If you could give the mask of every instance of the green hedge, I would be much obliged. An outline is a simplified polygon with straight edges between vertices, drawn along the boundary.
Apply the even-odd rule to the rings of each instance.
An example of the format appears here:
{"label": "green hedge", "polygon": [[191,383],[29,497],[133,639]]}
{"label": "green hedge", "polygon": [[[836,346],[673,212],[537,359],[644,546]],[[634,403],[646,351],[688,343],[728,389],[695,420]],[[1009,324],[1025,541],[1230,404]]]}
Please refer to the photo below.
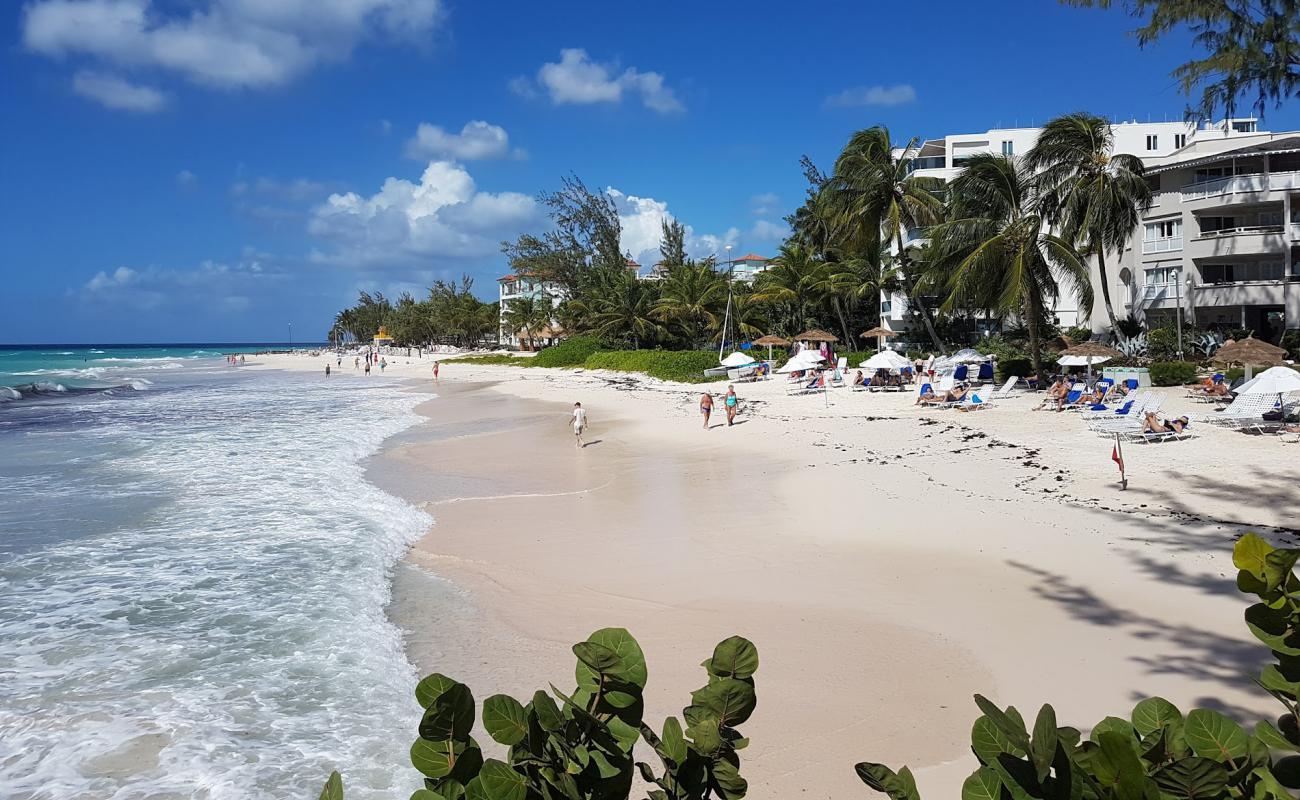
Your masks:
{"label": "green hedge", "polygon": [[526,357],[522,357],[506,354],[495,353],[454,358],[454,361],[481,364],[519,366],[526,366],[534,359]]}
{"label": "green hedge", "polygon": [[542,367],[581,367],[590,356],[600,349],[602,343],[599,338],[587,336],[575,336],[564,340],[554,345],[543,349],[535,356],[529,359],[529,366]]}
{"label": "green hedge", "polygon": [[602,369],[615,371],[640,372],[659,379],[690,383],[725,380],[725,376],[715,378],[703,376],[704,370],[719,366],[716,351],[684,351],[634,350],[630,351],[598,351],[588,357],[582,366],[591,369]]}
{"label": "green hedge", "polygon": [[1174,386],[1191,384],[1197,380],[1197,366],[1193,363],[1182,361],[1175,361],[1171,362],[1155,362],[1150,365],[1150,375],[1152,384],[1156,386]]}

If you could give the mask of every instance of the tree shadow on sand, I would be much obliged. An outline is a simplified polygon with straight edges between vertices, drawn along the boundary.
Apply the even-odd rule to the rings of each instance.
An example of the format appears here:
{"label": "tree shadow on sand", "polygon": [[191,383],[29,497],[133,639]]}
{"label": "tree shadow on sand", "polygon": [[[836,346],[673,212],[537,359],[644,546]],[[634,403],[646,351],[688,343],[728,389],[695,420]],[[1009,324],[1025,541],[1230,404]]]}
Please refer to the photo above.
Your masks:
{"label": "tree shadow on sand", "polygon": [[1251,678],[1268,659],[1268,651],[1253,640],[1233,638],[1185,624],[1174,624],[1113,605],[1091,590],[1062,575],[1012,560],[1007,564],[1036,577],[1038,582],[1030,588],[1035,595],[1057,605],[1073,619],[1123,632],[1146,643],[1146,655],[1132,656],[1132,661],[1143,666],[1150,675],[1179,675],[1199,681],[1207,681],[1243,689],[1250,684]]}

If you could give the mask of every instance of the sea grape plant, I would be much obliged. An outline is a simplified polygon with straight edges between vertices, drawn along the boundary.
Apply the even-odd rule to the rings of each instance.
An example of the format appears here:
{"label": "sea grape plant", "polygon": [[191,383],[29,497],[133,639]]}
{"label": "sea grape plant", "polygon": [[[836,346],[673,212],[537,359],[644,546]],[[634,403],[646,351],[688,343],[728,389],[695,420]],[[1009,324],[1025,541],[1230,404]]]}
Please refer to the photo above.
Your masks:
{"label": "sea grape plant", "polygon": [[[1275,549],[1255,534],[1246,534],[1234,547],[1234,564],[1239,568],[1237,587],[1261,600],[1245,612],[1249,630],[1272,650],[1278,663],[1266,666],[1256,681],[1286,707],[1276,726],[1263,720],[1250,733],[1226,716],[1212,709],[1194,709],[1185,715],[1166,699],[1155,697],[1139,701],[1127,719],[1108,716],[1093,727],[1086,741],[1078,729],[1058,726],[1053,706],[1043,705],[1030,728],[1015,707],[1001,708],[978,694],[975,699],[982,714],[972,726],[971,747],[980,765],[963,783],[961,800],[1294,800],[1288,789],[1300,788],[1300,731],[1295,710],[1300,689],[1300,581],[1293,571],[1300,549]],[[920,800],[912,773],[905,767],[896,772],[880,763],[862,762],[855,767],[865,784],[895,800]]]}
{"label": "sea grape plant", "polygon": [[[487,698],[482,707],[482,726],[493,740],[506,748],[504,760],[486,757],[472,734],[477,708],[470,688],[438,673],[419,681],[415,694],[424,711],[410,760],[424,777],[424,786],[410,800],[623,800],[631,794],[635,770],[656,787],[648,795],[655,800],[740,800],[747,789],[737,753],[747,742],[736,729],[752,714],[756,703],[753,676],[758,666],[757,650],[751,642],[738,636],[722,641],[704,663],[709,683],[691,694],[692,703],[683,710],[686,726],[671,716],[657,733],[643,722],[643,694],[648,678],[647,664],[637,641],[623,628],[605,628],[574,645],[576,687],[567,694],[554,687],[535,692],[527,705],[503,693]],[[634,760],[634,747],[644,739],[662,763],[661,771]],[[342,800],[342,784],[335,772],[322,793],[321,800]]]}

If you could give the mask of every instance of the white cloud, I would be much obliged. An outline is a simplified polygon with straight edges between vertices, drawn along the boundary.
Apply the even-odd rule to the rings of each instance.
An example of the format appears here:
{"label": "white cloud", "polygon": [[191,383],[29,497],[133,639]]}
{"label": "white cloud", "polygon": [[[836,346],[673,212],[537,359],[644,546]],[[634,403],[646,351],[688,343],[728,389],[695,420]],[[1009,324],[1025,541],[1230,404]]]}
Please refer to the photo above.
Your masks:
{"label": "white cloud", "polygon": [[769,192],[753,195],[750,199],[750,204],[753,214],[757,216],[766,216],[772,213],[779,200],[778,196],[774,193]]}
{"label": "white cloud", "polygon": [[[592,61],[585,50],[580,48],[561,49],[560,61],[545,63],[537,72],[536,85],[543,89],[554,105],[573,104],[616,103],[621,101],[625,93],[638,96],[644,106],[661,113],[684,112],[684,107],[671,89],[664,84],[664,75],[653,71],[643,72],[631,66],[619,73],[618,64],[608,64]],[[533,96],[538,92],[533,82],[522,76],[509,81],[511,90],[524,96]]]}
{"label": "white cloud", "polygon": [[914,87],[909,84],[899,84],[891,86],[866,86],[850,88],[826,98],[825,103],[828,107],[888,106],[908,104],[916,101],[917,96]]}
{"label": "white cloud", "polygon": [[509,152],[509,136],[502,127],[479,120],[474,120],[465,124],[459,133],[449,133],[439,126],[425,123],[419,125],[415,136],[406,143],[405,151],[408,158],[419,160],[446,158],[464,161],[505,157]]}
{"label": "white cloud", "polygon": [[261,296],[270,282],[282,282],[289,278],[289,274],[268,263],[266,254],[247,250],[237,262],[229,263],[207,260],[192,268],[176,269],[151,266],[139,269],[121,266],[112,271],[99,271],[76,292],[82,301],[98,308],[119,308],[137,311],[154,311],[166,308],[192,307],[197,299],[207,310],[242,311],[249,307],[253,298]]}
{"label": "white cloud", "polygon": [[326,201],[314,209],[308,228],[310,233],[335,245],[333,251],[313,253],[314,261],[354,266],[386,267],[425,264],[431,259],[481,259],[498,252],[499,242],[539,223],[541,215],[533,198],[516,192],[491,193],[479,191],[469,173],[459,164],[446,160],[429,162],[418,183],[395,177],[387,178],[378,192],[366,198],[354,192],[331,194]]}
{"label": "white cloud", "polygon": [[[346,60],[360,41],[372,38],[423,40],[437,26],[443,15],[441,0],[196,0],[182,4],[149,0],[36,0],[25,7],[23,14],[23,42],[29,50],[53,57],[80,56],[120,68],[149,69],[175,74],[197,84],[227,89],[272,87],[285,84],[320,64]],[[135,106],[120,105],[112,107],[141,109]]]}
{"label": "white cloud", "polygon": [[75,74],[72,83],[73,90],[78,94],[90,98],[111,109],[151,113],[160,110],[165,104],[166,100],[162,93],[150,87],[134,84],[114,75],[87,70],[82,70]]}
{"label": "white cloud", "polygon": [[[622,232],[620,243],[622,249],[644,266],[658,262],[662,222],[675,218],[664,201],[627,194],[610,186],[605,192],[613,199],[619,215]],[[758,219],[750,230],[744,231],[736,227],[731,227],[721,234],[697,233],[692,226],[684,224],[686,249],[689,256],[699,259],[712,255],[720,261],[726,259],[725,246],[729,244],[733,246],[733,256],[743,255],[739,248],[743,245],[767,249],[789,235],[786,226]]]}
{"label": "white cloud", "polygon": [[176,184],[182,188],[191,188],[197,184],[198,177],[195,173],[188,169],[183,169],[176,174],[175,179]]}

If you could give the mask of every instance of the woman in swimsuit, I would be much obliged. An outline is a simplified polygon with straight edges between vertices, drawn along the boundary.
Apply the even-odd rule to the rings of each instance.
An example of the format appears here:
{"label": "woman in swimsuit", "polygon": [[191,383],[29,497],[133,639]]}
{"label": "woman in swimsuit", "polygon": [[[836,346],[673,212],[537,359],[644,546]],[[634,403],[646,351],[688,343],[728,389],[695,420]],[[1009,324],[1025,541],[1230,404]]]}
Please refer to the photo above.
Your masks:
{"label": "woman in swimsuit", "polygon": [[1146,412],[1143,427],[1143,433],[1164,433],[1168,432],[1181,433],[1185,427],[1189,424],[1189,419],[1186,415],[1174,420],[1159,420],[1155,412]]}
{"label": "woman in swimsuit", "polygon": [[703,428],[708,430],[710,417],[713,406],[713,400],[712,395],[706,392],[700,396],[700,408],[703,418]]}
{"label": "woman in swimsuit", "polygon": [[724,403],[727,419],[727,425],[732,427],[738,408],[738,397],[734,390],[734,385],[729,385],[728,390],[724,398]]}

